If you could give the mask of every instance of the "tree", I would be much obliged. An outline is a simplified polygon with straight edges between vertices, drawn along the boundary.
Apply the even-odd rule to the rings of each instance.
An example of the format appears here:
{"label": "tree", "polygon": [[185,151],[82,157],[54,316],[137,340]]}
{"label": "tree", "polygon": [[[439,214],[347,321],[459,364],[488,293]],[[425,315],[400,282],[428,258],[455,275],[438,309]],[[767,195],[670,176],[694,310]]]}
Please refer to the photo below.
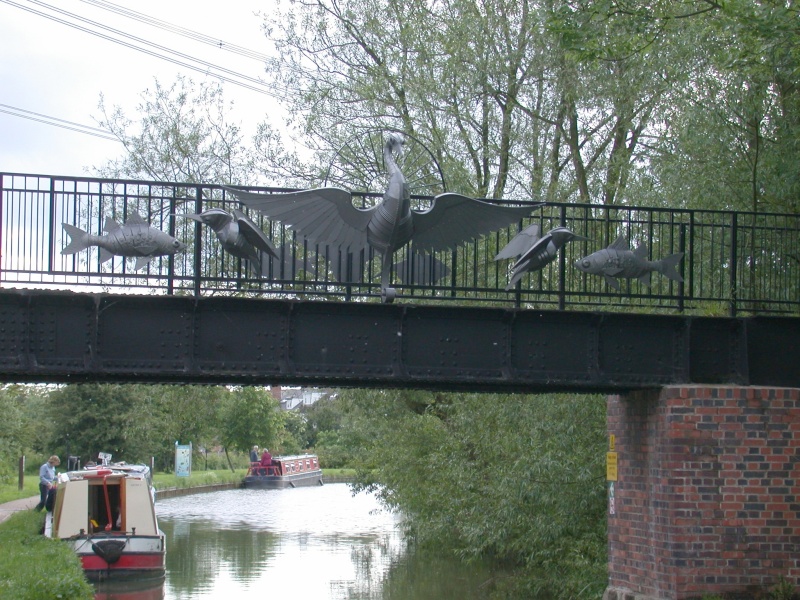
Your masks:
{"label": "tree", "polygon": [[534,45],[535,36],[543,30],[541,8],[534,3],[504,0],[485,2],[450,1],[432,4],[424,1],[376,0],[347,0],[341,3],[322,0],[295,3],[290,11],[273,11],[265,26],[278,50],[278,59],[272,73],[280,90],[285,88],[291,111],[302,119],[301,130],[315,141],[317,162],[324,165],[346,141],[375,126],[398,127],[428,144],[447,173],[451,189],[481,197],[530,197],[530,191],[518,187],[525,161],[515,152],[531,146],[544,153],[546,131],[527,127],[521,117],[519,97],[526,94],[529,85],[543,80],[543,44]]}
{"label": "tree", "polygon": [[354,413],[345,433],[352,435],[351,448],[358,448],[361,461],[359,487],[374,490],[387,505],[401,510],[410,534],[422,545],[432,545],[466,559],[485,557],[519,568],[519,577],[509,584],[511,597],[575,597],[581,589],[591,589],[601,594],[606,582],[606,569],[604,452],[606,440],[604,397],[436,394],[414,391],[386,391],[342,390]]}
{"label": "tree", "polygon": [[212,444],[219,434],[214,425],[218,420],[218,412],[226,392],[224,388],[205,386],[81,384],[65,386],[52,392],[48,400],[48,416],[53,421],[51,437],[47,447],[81,457],[82,461],[96,460],[99,452],[111,453],[115,460],[149,463],[151,456],[161,465],[172,465],[175,441],[192,442],[195,447]]}
{"label": "tree", "polygon": [[139,398],[136,387],[98,384],[79,384],[66,386],[51,392],[49,399],[49,411],[52,418],[58,421],[58,428],[54,430],[51,442],[53,449],[81,457],[83,461],[96,460],[99,452],[111,453],[115,459],[131,462],[145,461],[149,454],[140,455],[141,447],[135,442],[129,447],[128,422],[139,413],[145,419],[150,413],[144,410],[138,411]]}
{"label": "tree", "polygon": [[249,386],[230,391],[222,407],[220,437],[226,449],[230,448],[246,453],[255,443],[261,447],[274,447],[281,438],[284,425],[284,416],[279,410],[279,403],[266,389]]}
{"label": "tree", "polygon": [[10,481],[16,471],[16,462],[21,455],[26,445],[24,430],[23,410],[19,398],[18,386],[4,386],[0,391],[0,414],[4,415],[0,423],[0,482]]}
{"label": "tree", "polygon": [[98,170],[99,176],[141,178],[157,181],[189,183],[213,182],[246,184],[251,182],[248,148],[243,143],[240,127],[229,122],[226,116],[230,104],[225,102],[221,86],[217,83],[203,83],[198,86],[190,79],[180,76],[169,88],[165,87],[156,79],[153,89],[144,90],[142,103],[138,107],[139,121],[132,120],[118,107],[108,108],[102,95],[99,105],[102,115],[98,125],[108,130],[123,143],[126,153],[122,158],[110,162]]}

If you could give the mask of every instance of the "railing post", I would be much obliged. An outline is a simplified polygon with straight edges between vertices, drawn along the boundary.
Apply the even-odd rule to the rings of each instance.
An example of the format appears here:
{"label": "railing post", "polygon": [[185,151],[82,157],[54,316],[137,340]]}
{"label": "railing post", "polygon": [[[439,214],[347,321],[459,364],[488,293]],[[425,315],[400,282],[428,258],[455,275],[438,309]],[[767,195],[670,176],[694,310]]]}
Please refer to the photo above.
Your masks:
{"label": "railing post", "polygon": [[[565,257],[566,251],[562,251],[558,253],[559,261],[559,272],[558,295],[558,310],[562,311],[565,310],[566,300],[565,277],[566,279],[566,259]],[[560,226],[565,227],[567,226],[566,219],[566,205],[562,205],[560,208]]]}
{"label": "railing post", "polygon": [[730,292],[730,302],[729,313],[730,317],[735,317],[737,312],[737,298],[738,294],[737,285],[737,277],[738,263],[737,259],[738,251],[737,244],[738,216],[736,212],[731,212],[731,233],[730,256],[729,278]]}
{"label": "railing post", "polygon": [[[683,312],[685,309],[684,295],[685,289],[685,277],[686,271],[684,259],[681,263],[681,276],[683,281],[678,282],[678,308],[679,312]],[[681,222],[679,229],[679,250],[683,255],[685,260],[686,254],[686,224]]]}
{"label": "railing post", "polygon": [[49,207],[48,217],[49,223],[47,246],[47,268],[48,272],[52,272],[54,269],[54,243],[55,235],[54,228],[55,216],[56,212],[55,205],[55,182],[52,176],[50,180]]}
{"label": "railing post", "polygon": [[[195,273],[194,284],[194,295],[198,298],[201,294],[202,262],[202,227],[200,222],[196,222],[195,227],[194,269]],[[195,211],[196,215],[202,213],[202,190],[200,185],[196,185]]]}
{"label": "railing post", "polygon": [[18,482],[18,489],[21,490],[24,488],[24,477],[25,459],[25,455],[22,455],[19,459]]}
{"label": "railing post", "polygon": [[[167,295],[174,295],[175,256],[174,254],[170,254],[168,260],[168,267],[167,290]],[[175,193],[175,189],[173,186],[173,192],[170,201],[169,232],[171,236],[176,237],[176,221],[175,212],[176,208]],[[152,193],[152,187],[149,187],[148,195],[151,199]]]}
{"label": "railing post", "polygon": [[4,221],[3,217],[4,213],[4,197],[5,193],[4,188],[4,175],[0,172],[0,281],[2,281],[3,253],[3,231]]}

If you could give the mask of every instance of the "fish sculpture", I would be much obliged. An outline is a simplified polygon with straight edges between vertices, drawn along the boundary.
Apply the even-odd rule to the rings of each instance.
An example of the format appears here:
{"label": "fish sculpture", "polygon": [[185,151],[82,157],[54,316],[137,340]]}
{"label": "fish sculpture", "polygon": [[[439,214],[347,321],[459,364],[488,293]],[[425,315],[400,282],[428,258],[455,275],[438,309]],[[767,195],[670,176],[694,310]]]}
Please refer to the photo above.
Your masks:
{"label": "fish sculpture", "polygon": [[98,246],[100,250],[100,259],[101,263],[111,260],[113,256],[136,257],[135,270],[141,269],[157,256],[172,255],[186,250],[186,245],[173,237],[150,226],[138,213],[132,212],[124,224],[120,225],[110,217],[106,218],[103,230],[107,235],[93,235],[68,223],[62,223],[63,228],[70,238],[70,243],[62,250],[61,255],[74,254],[92,246]]}
{"label": "fish sculpture", "polygon": [[497,260],[519,256],[518,260],[512,265],[510,282],[504,290],[509,291],[526,273],[541,269],[556,258],[559,250],[572,240],[588,240],[588,238],[574,234],[571,230],[565,227],[557,227],[549,231],[543,237],[539,237],[539,224],[532,224],[514,237],[498,254],[494,259]]}
{"label": "fish sculpture", "polygon": [[278,258],[277,250],[269,239],[259,227],[241,211],[234,208],[231,213],[219,208],[212,208],[198,214],[176,215],[197,221],[210,227],[215,233],[223,249],[232,255],[247,261],[257,276],[263,276],[269,267],[269,258]]}
{"label": "fish sculpture", "polygon": [[652,272],[658,272],[672,280],[682,283],[683,279],[676,269],[683,257],[684,253],[675,253],[660,260],[652,261],[647,260],[648,250],[644,243],[631,252],[627,239],[623,236],[619,236],[610,246],[578,260],[575,265],[580,271],[591,274],[602,275],[608,284],[616,290],[621,290],[617,278],[636,278],[642,283],[649,286]]}
{"label": "fish sculpture", "polygon": [[450,249],[515,222],[529,215],[536,206],[504,207],[453,193],[446,193],[436,196],[428,210],[420,211],[412,210],[409,187],[395,159],[405,143],[400,135],[388,135],[383,151],[389,175],[389,183],[381,201],[374,206],[361,209],[353,206],[351,193],[340,188],[329,187],[282,194],[269,194],[249,192],[232,188],[225,188],[247,206],[283,223],[314,243],[331,246],[355,255],[371,246],[381,255],[381,300],[386,303],[393,302],[397,291],[389,286],[394,252],[413,240],[416,250],[430,252]]}

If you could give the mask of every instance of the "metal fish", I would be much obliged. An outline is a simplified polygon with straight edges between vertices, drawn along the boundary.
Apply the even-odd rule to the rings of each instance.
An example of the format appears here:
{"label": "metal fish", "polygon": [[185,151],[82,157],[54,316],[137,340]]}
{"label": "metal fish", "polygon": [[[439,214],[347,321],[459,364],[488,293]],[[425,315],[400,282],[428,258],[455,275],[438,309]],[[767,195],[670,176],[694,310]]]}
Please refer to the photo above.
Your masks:
{"label": "metal fish", "polygon": [[156,256],[169,255],[185,251],[186,245],[173,237],[151,226],[138,214],[134,212],[129,217],[127,221],[121,226],[108,216],[103,229],[106,235],[95,236],[68,223],[61,223],[71,242],[61,251],[62,255],[74,254],[91,246],[98,246],[100,250],[100,262],[106,262],[114,256],[136,257],[135,271],[141,269]]}
{"label": "metal fish", "polygon": [[616,290],[620,290],[620,285],[616,278],[637,278],[641,283],[650,286],[651,272],[656,271],[672,280],[682,282],[684,278],[677,272],[676,267],[683,257],[683,253],[677,253],[656,261],[650,261],[645,258],[648,254],[647,246],[642,244],[633,251],[630,250],[628,242],[624,236],[619,236],[615,242],[605,249],[596,252],[577,261],[574,266],[583,272],[604,276],[607,283]]}
{"label": "metal fish", "polygon": [[586,240],[589,239],[575,234],[566,227],[556,227],[540,238],[538,224],[533,224],[515,236],[501,251],[495,258],[495,260],[520,256],[512,267],[510,280],[505,290],[509,290],[522,278],[525,273],[541,269],[556,258],[559,250],[569,242],[573,240]]}

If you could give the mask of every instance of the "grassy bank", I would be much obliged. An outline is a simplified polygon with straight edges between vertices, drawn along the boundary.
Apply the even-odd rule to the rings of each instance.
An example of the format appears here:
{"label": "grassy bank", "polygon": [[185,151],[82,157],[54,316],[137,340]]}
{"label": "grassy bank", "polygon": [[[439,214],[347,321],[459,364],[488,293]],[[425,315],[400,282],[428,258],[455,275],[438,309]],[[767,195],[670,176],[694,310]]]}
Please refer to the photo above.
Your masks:
{"label": "grassy bank", "polygon": [[12,483],[0,484],[0,504],[11,501],[35,496],[39,496],[38,481],[39,481],[38,476],[26,476],[24,480],[24,485],[22,490],[18,490],[18,483],[16,480]]}
{"label": "grassy bank", "polygon": [[0,597],[18,600],[49,600],[53,599],[90,600],[94,599],[94,590],[84,577],[78,557],[68,545],[43,537],[40,533],[45,514],[32,511],[19,511],[0,525],[0,562]]}
{"label": "grassy bank", "polygon": [[227,483],[232,483],[241,482],[245,476],[246,470],[240,469],[232,472],[228,469],[224,470],[194,471],[189,477],[178,477],[170,473],[155,473],[153,477],[154,486],[157,490],[161,490],[175,488],[185,488]]}

